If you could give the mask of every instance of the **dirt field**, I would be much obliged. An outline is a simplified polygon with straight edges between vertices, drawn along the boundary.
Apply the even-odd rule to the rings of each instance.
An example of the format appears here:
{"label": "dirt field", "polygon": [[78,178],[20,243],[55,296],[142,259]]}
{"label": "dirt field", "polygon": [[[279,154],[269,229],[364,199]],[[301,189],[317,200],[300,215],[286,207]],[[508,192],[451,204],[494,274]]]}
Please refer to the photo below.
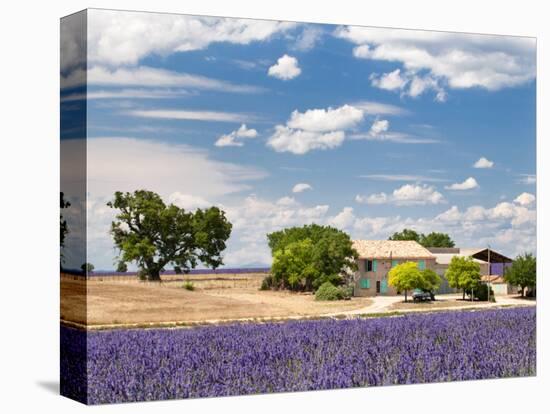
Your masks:
{"label": "dirt field", "polygon": [[[257,287],[232,287],[225,282],[217,285],[210,282],[202,287],[197,283],[195,292],[182,289],[183,281],[173,281],[160,284],[138,282],[80,281],[64,278],[61,282],[61,320],[91,325],[132,323],[193,322],[250,318],[260,318],[298,316],[311,316],[352,310],[367,306],[372,302],[366,298],[354,298],[348,301],[326,302],[316,302],[312,294],[301,294],[285,292],[259,291]],[[88,311],[83,312],[84,303]]]}

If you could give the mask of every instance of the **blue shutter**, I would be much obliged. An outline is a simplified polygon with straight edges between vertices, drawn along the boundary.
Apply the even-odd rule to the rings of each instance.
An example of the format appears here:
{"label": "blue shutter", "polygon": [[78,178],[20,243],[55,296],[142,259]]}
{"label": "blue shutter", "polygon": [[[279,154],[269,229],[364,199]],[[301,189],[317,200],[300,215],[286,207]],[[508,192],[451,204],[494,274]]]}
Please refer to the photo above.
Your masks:
{"label": "blue shutter", "polygon": [[398,260],[392,260],[391,266],[392,268],[398,265]]}
{"label": "blue shutter", "polygon": [[380,293],[386,294],[388,289],[387,283],[387,281],[386,279],[383,279],[381,280]]}
{"label": "blue shutter", "polygon": [[425,270],[425,260],[419,260],[418,263],[418,268],[421,270]]}
{"label": "blue shutter", "polygon": [[360,284],[361,288],[366,289],[370,288],[370,279],[366,278],[368,279],[361,279]]}
{"label": "blue shutter", "polygon": [[372,267],[374,273],[375,272],[377,271],[377,260],[375,259],[374,258],[373,263]]}

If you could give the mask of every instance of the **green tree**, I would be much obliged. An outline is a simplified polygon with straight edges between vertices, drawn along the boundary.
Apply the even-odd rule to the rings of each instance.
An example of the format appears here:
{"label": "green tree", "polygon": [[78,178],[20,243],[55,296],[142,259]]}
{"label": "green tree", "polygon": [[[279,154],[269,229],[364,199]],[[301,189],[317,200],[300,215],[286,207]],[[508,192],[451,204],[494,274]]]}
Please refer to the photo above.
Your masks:
{"label": "green tree", "polygon": [[[64,248],[64,244],[65,238],[68,233],[68,226],[66,220],[64,219],[62,214],[60,214],[60,246]],[[60,191],[60,210],[66,209],[66,208],[70,207],[70,203],[64,198],[64,193]]]}
{"label": "green tree", "polygon": [[89,274],[92,273],[95,268],[93,264],[86,262],[81,265],[81,269],[85,274]]}
{"label": "green tree", "polygon": [[521,289],[521,296],[524,297],[525,288],[529,287],[534,288],[536,287],[536,259],[534,255],[530,253],[525,253],[522,255],[517,256],[510,267],[506,269],[504,276],[506,282],[512,285],[519,286]]}
{"label": "green tree", "polygon": [[388,240],[401,241],[406,241],[411,240],[415,241],[420,242],[421,236],[421,235],[414,230],[405,228],[405,229],[400,232],[396,232],[388,238]]}
{"label": "green tree", "polygon": [[178,266],[186,272],[195,267],[199,261],[205,265],[215,268],[223,264],[221,254],[226,247],[226,241],[231,233],[232,225],[226,218],[224,212],[216,207],[188,212],[172,204],[166,205],[158,194],[144,190],[138,190],[133,193],[116,192],[113,200],[107,203],[108,207],[120,210],[111,226],[111,233],[120,252],[120,262],[136,262],[140,270],[140,274],[146,276],[149,280],[160,281],[160,273],[166,265]]}
{"label": "green tree", "polygon": [[272,271],[275,284],[283,288],[289,288],[293,290],[310,290],[313,285],[313,281],[320,276],[318,269],[315,268],[315,264],[311,259],[314,254],[313,244],[310,239],[305,239],[300,241],[290,242],[287,246],[276,251],[273,258]]}
{"label": "green tree", "polygon": [[451,261],[445,274],[450,286],[456,288],[463,290],[463,299],[465,299],[466,291],[473,289],[480,283],[481,276],[480,273],[480,265],[474,261],[472,257],[458,256],[454,256]]}
{"label": "green tree", "polygon": [[436,291],[439,287],[441,282],[441,278],[434,270],[430,269],[426,269],[422,271],[422,276],[424,285],[421,288],[426,291],[432,292]]}
{"label": "green tree", "polygon": [[427,248],[429,247],[450,248],[454,247],[455,245],[454,241],[451,239],[449,235],[445,233],[432,232],[426,235],[425,234],[421,234],[419,243],[423,246]]}
{"label": "green tree", "polygon": [[426,281],[426,276],[423,271],[418,268],[418,264],[415,262],[406,262],[393,267],[388,274],[388,281],[389,285],[395,288],[399,292],[404,292],[405,302],[407,302],[408,295],[408,291],[414,289],[424,289],[428,284]]}
{"label": "green tree", "polygon": [[118,272],[124,273],[128,271],[127,264],[124,262],[118,262],[116,270]]}
{"label": "green tree", "polygon": [[306,275],[301,277],[302,283],[293,283],[294,288],[310,291],[316,289],[326,281],[338,285],[351,280],[353,273],[357,268],[357,262],[358,254],[353,248],[352,242],[348,234],[333,227],[311,224],[300,227],[293,227],[271,233],[267,235],[269,245],[275,263],[279,262],[282,264],[272,267],[272,275],[276,285],[283,287],[291,287],[290,277],[282,263],[288,263],[293,255],[297,255],[296,262],[303,262],[300,266],[304,273],[292,273]]}

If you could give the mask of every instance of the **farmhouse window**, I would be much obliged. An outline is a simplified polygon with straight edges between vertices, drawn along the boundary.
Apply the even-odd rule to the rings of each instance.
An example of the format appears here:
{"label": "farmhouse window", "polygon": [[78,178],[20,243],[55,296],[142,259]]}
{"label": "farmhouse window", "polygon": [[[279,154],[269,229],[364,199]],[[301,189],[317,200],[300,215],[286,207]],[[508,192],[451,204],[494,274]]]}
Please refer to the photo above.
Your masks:
{"label": "farmhouse window", "polygon": [[360,284],[361,288],[365,289],[369,289],[370,287],[370,279],[368,278],[364,279],[361,279],[361,280]]}
{"label": "farmhouse window", "polygon": [[398,264],[398,260],[392,260],[391,265],[392,268],[397,266]]}
{"label": "farmhouse window", "polygon": [[418,268],[421,270],[425,270],[425,260],[419,260],[418,263]]}
{"label": "farmhouse window", "polygon": [[374,261],[366,259],[368,260],[365,260],[365,272],[372,272],[373,270],[373,262]]}

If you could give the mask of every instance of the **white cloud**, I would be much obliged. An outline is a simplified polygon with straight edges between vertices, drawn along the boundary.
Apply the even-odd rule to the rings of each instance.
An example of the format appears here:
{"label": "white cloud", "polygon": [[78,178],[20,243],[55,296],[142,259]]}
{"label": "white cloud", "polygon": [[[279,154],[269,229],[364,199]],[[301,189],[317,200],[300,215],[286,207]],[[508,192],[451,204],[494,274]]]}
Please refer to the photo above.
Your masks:
{"label": "white cloud", "polygon": [[300,75],[301,69],[298,65],[298,60],[294,57],[285,54],[277,60],[277,63],[272,66],[268,69],[268,75],[283,80],[289,80],[294,78]]}
{"label": "white cloud", "polygon": [[342,131],[322,133],[291,129],[286,126],[280,125],[276,125],[275,132],[268,140],[268,146],[279,152],[289,152],[300,155],[304,154],[312,150],[319,149],[325,150],[335,148],[339,146],[343,143],[346,134]]}
{"label": "white cloud", "polygon": [[248,129],[246,124],[242,124],[237,130],[230,132],[232,133],[221,135],[215,143],[215,146],[221,147],[228,146],[243,146],[243,139],[248,139],[257,137],[258,133],[255,129]]}
{"label": "white cloud", "polygon": [[185,120],[220,122],[242,122],[257,120],[253,115],[227,112],[206,111],[184,110],[161,110],[134,110],[126,111],[125,114],[131,116],[145,118],[162,119]]}
{"label": "white cloud", "polygon": [[352,225],[355,221],[356,217],[355,217],[353,208],[349,207],[344,207],[337,215],[329,219],[328,224],[340,229],[346,229]]}
{"label": "white cloud", "polygon": [[304,51],[308,51],[312,49],[319,43],[322,38],[324,32],[319,26],[315,25],[308,25],[302,30],[301,34],[297,37],[296,42],[293,46],[293,50]]}
{"label": "white cloud", "polygon": [[455,183],[451,185],[444,187],[449,190],[461,191],[468,190],[476,188],[480,187],[479,186],[476,180],[472,177],[469,177],[461,183]]}
{"label": "white cloud", "polygon": [[389,121],[385,120],[375,120],[371,126],[370,131],[369,131],[372,136],[378,136],[388,131],[389,127]]}
{"label": "white cloud", "polygon": [[309,109],[304,112],[293,111],[287,124],[290,128],[303,130],[320,132],[333,131],[351,128],[355,126],[363,120],[363,111],[350,105],[344,105],[338,108],[329,107],[326,109]]}
{"label": "white cloud", "polygon": [[310,109],[301,114],[298,110],[293,111],[287,124],[290,128],[297,129],[301,129],[309,131],[322,132],[348,129],[353,127],[363,120],[364,115],[363,111],[347,104],[337,108],[330,107],[326,109]]}
{"label": "white cloud", "polygon": [[363,111],[349,105],[344,105],[338,108],[318,109],[314,109],[308,110],[302,113],[297,110],[293,111],[290,118],[285,125],[276,125],[275,132],[268,140],[268,146],[279,152],[290,152],[296,154],[304,154],[315,149],[331,149],[340,146],[343,142],[345,138],[345,130],[353,127],[363,120]]}
{"label": "white cloud", "polygon": [[380,76],[376,74],[371,74],[370,78],[372,86],[374,86],[378,88],[392,91],[396,90],[400,90],[404,88],[408,81],[408,80],[402,77],[400,69],[397,69],[391,72],[387,73]]}
{"label": "white cloud", "polygon": [[307,190],[311,190],[312,188],[312,186],[310,184],[306,183],[298,183],[293,187],[292,192],[295,193],[299,193],[303,192]]}
{"label": "white cloud", "polygon": [[474,167],[474,168],[483,169],[492,168],[494,164],[494,162],[487,159],[488,158],[482,157],[477,161],[475,162]]}
{"label": "white cloud", "polygon": [[535,196],[530,193],[524,192],[514,199],[514,202],[522,206],[528,206],[535,202]]}
{"label": "white cloud", "polygon": [[[412,93],[420,93],[426,90],[426,81],[435,82],[437,87],[430,86],[437,94],[436,99],[444,100],[444,91],[440,82],[453,89],[459,89],[479,87],[492,91],[523,84],[534,79],[536,75],[535,64],[536,43],[534,38],[524,38],[425,31],[358,27],[340,27],[334,32],[335,36],[345,39],[357,45],[353,52],[354,56],[361,59],[369,59],[400,63],[410,79],[427,72],[427,77],[423,77],[424,85],[417,84]],[[387,85],[397,87],[399,79]]]}
{"label": "white cloud", "polygon": [[279,34],[283,34],[297,27],[296,23],[263,20],[226,18],[138,12],[90,9],[88,13],[88,59],[91,64],[98,63],[113,65],[134,65],[150,54],[165,56],[172,53],[206,49],[210,44],[222,42],[245,45],[255,42],[266,41]]}
{"label": "white cloud", "polygon": [[406,184],[394,190],[392,194],[387,194],[383,192],[369,195],[368,197],[359,195],[355,197],[356,202],[368,204],[393,204],[402,206],[409,205],[421,205],[445,203],[445,200],[442,194],[437,191],[434,187],[426,185],[410,184]]}
{"label": "white cloud", "polygon": [[266,177],[265,172],[256,168],[210,159],[208,152],[189,146],[142,139],[119,137],[106,137],[87,139],[88,191],[97,197],[112,196],[115,191],[132,191],[143,188],[160,193],[164,198],[176,192],[188,194],[208,200],[249,189],[249,182]]}
{"label": "white cloud", "polygon": [[186,194],[176,191],[168,196],[168,202],[173,204],[181,208],[188,210],[194,210],[198,208],[206,208],[211,206],[214,204],[201,197],[190,194]]}
{"label": "white cloud", "polygon": [[[96,65],[89,68],[87,72],[87,82],[91,85],[111,86],[166,87],[182,87],[191,89],[206,90],[213,90],[222,92],[239,93],[258,93],[266,90],[256,86],[236,84],[222,80],[181,72],[177,72],[169,70],[144,66],[110,69],[106,67]],[[65,87],[74,86],[76,81],[65,80]]]}

